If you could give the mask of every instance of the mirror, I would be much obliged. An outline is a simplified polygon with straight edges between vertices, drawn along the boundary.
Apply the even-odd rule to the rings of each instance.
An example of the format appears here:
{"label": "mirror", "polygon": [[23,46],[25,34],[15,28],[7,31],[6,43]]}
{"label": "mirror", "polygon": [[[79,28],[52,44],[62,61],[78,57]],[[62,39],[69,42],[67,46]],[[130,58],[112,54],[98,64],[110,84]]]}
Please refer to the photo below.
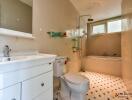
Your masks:
{"label": "mirror", "polygon": [[0,28],[5,29],[7,29],[17,31],[26,33],[30,33],[31,35],[32,31],[32,2],[34,1],[30,0],[0,0]]}

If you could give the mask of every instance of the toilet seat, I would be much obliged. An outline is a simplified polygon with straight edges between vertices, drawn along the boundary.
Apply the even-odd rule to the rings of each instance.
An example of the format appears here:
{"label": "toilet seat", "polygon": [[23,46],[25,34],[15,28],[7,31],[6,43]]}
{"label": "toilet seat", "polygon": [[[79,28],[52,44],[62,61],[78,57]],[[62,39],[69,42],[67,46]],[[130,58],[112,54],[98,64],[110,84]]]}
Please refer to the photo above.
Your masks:
{"label": "toilet seat", "polygon": [[64,77],[64,78],[66,82],[69,87],[69,89],[70,87],[72,91],[73,90],[75,92],[87,92],[88,90],[89,84],[87,83],[89,83],[88,79],[83,76],[79,74],[75,74],[67,73],[69,74],[65,74]]}
{"label": "toilet seat", "polygon": [[64,77],[65,79],[71,83],[76,85],[80,85],[84,83],[87,83],[88,81],[88,79],[87,79],[83,76],[79,74],[75,74],[67,73],[69,74],[65,74]]}

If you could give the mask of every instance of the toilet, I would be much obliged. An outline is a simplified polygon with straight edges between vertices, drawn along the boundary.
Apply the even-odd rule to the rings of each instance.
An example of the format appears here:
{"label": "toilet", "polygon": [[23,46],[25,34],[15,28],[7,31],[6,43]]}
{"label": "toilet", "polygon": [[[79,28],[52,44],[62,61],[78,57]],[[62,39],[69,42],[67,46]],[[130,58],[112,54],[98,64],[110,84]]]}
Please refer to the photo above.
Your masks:
{"label": "toilet", "polygon": [[60,93],[62,100],[86,100],[86,95],[88,91],[89,87],[89,80],[87,79],[83,76],[82,76],[78,73],[74,74],[76,73],[64,73],[64,69],[66,58],[64,57],[57,57],[55,61],[53,71],[54,69],[54,77],[57,77],[60,81],[61,85],[60,89]]}

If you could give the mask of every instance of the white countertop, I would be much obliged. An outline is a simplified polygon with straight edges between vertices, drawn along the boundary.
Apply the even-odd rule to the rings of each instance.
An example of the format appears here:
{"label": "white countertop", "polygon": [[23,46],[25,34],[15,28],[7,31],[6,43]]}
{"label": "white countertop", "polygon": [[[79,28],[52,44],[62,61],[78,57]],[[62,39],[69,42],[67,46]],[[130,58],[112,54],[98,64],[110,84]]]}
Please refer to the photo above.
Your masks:
{"label": "white countertop", "polygon": [[0,74],[7,73],[12,71],[19,70],[25,68],[32,67],[38,65],[44,64],[46,63],[50,63],[54,61],[56,57],[56,55],[48,54],[37,53],[37,54],[30,55],[18,56],[11,56],[12,60],[10,61],[4,61],[2,62],[1,60],[0,65]]}

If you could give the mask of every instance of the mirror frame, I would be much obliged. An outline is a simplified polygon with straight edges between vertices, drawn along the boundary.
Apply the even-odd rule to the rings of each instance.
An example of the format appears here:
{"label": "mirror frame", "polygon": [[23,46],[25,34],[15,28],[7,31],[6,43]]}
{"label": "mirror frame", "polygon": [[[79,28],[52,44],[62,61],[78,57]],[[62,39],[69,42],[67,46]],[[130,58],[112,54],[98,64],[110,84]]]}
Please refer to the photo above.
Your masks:
{"label": "mirror frame", "polygon": [[3,28],[0,28],[0,35],[2,35],[14,37],[24,38],[31,39],[35,39],[35,37],[33,36],[34,35],[29,33],[17,31]]}
{"label": "mirror frame", "polygon": [[[0,26],[0,35],[13,37],[24,38],[31,39],[35,39],[35,37],[33,35],[33,29],[32,30],[32,33],[23,32],[10,29],[6,28],[1,28]],[[32,18],[33,16],[33,4],[32,6]],[[32,19],[32,28],[33,28],[33,18]]]}

